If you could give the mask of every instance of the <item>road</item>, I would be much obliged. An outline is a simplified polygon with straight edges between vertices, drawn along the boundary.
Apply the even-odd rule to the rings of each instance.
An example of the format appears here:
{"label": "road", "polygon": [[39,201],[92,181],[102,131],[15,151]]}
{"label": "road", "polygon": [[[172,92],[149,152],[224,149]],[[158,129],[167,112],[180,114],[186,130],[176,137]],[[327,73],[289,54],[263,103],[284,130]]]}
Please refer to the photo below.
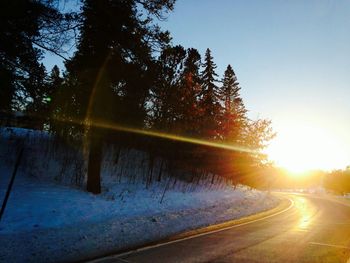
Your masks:
{"label": "road", "polygon": [[337,262],[350,263],[350,204],[338,202],[329,198],[323,198],[309,195],[285,194],[284,196],[292,201],[290,208],[283,212],[265,219],[260,220],[225,230],[184,240],[116,256],[109,257],[96,261],[105,263],[116,262],[192,262],[284,262]]}

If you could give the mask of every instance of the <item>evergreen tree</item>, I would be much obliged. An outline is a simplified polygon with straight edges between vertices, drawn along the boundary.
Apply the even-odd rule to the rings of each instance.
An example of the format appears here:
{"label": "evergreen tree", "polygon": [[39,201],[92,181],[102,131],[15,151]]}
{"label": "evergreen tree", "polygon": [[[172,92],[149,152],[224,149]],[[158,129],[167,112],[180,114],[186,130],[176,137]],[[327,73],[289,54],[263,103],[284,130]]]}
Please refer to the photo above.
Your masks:
{"label": "evergreen tree", "polygon": [[60,109],[57,109],[55,105],[57,104],[56,98],[60,96],[61,95],[59,95],[62,89],[63,83],[63,79],[60,75],[60,70],[59,68],[56,64],[52,69],[50,75],[48,76],[47,85],[48,88],[45,95],[44,101],[45,105],[45,109],[48,115],[48,119],[50,127],[49,127],[51,131],[55,130],[54,126],[55,122],[54,118],[58,115],[57,114]]}
{"label": "evergreen tree", "polygon": [[201,128],[202,132],[202,136],[206,138],[216,138],[219,126],[219,122],[218,117],[221,110],[221,106],[219,102],[218,93],[218,86],[216,85],[218,76],[215,71],[216,67],[212,57],[210,49],[207,49],[205,55],[204,68],[201,75],[201,83],[202,88],[200,101],[201,109],[201,114],[202,126]]}
{"label": "evergreen tree", "polygon": [[181,129],[184,134],[191,136],[196,136],[200,135],[199,124],[200,113],[199,98],[201,90],[200,82],[201,82],[199,70],[201,65],[201,57],[198,51],[193,48],[189,48],[191,49],[187,49],[187,54],[186,58],[184,62],[184,67],[183,71],[181,75],[181,79],[179,93],[179,100],[180,100],[178,105],[181,117]]}
{"label": "evergreen tree", "polygon": [[62,85],[63,79],[60,75],[60,70],[58,66],[56,65],[54,65],[49,76],[48,81],[50,87],[51,85],[52,89],[53,90],[57,90]]}
{"label": "evergreen tree", "polygon": [[43,64],[39,64],[34,68],[31,69],[37,69],[23,81],[23,89],[22,96],[18,99],[22,104],[24,109],[28,115],[32,117],[35,128],[43,129],[45,125],[48,129],[48,124],[53,122],[50,120],[52,109],[52,100],[55,93],[57,93],[62,84],[62,79],[60,76],[59,68],[55,65],[52,69],[50,75],[47,75],[46,70]]}
{"label": "evergreen tree", "polygon": [[[48,86],[47,87],[46,77],[47,75],[45,67],[43,64],[38,64],[32,68],[31,73],[28,78],[24,81],[23,85],[24,87],[24,91],[26,94],[27,106],[26,104],[25,109],[29,115],[35,116],[35,118],[39,118],[41,119],[44,112],[43,106]],[[25,99],[21,99],[22,103]]]}
{"label": "evergreen tree", "polygon": [[[67,40],[65,33],[69,31],[73,17],[69,14],[64,15],[56,9],[58,0],[45,0],[35,1],[27,0],[13,1],[5,0],[0,2],[0,74],[1,78],[0,89],[0,94],[1,100],[0,107],[0,111],[23,110],[27,103],[20,100],[30,92],[25,88],[30,86],[29,83],[41,77],[40,60],[43,54],[43,50],[52,52],[59,55],[62,47]],[[38,74],[38,76],[33,75]]]}
{"label": "evergreen tree", "polygon": [[152,89],[152,114],[153,123],[152,127],[156,129],[177,134],[194,136],[199,134],[198,126],[199,108],[198,102],[200,91],[201,91],[199,70],[201,65],[201,60],[200,55],[196,49],[191,48],[186,50],[181,46],[177,46],[167,48],[163,50],[158,60],[159,72],[159,79]]}
{"label": "evergreen tree", "polygon": [[182,46],[178,45],[179,46],[165,48],[161,53],[158,59],[158,79],[152,88],[152,96],[151,100],[152,106],[151,119],[152,117],[152,127],[159,130],[176,133],[176,123],[180,120],[179,95],[181,76],[184,66],[184,62],[186,55],[186,51]]}
{"label": "evergreen tree", "polygon": [[[63,86],[69,89],[63,92],[61,105],[62,109],[61,114],[65,120],[72,120],[71,126],[77,125],[83,128],[82,132],[88,132],[90,142],[89,165],[87,183],[87,190],[96,193],[100,193],[100,168],[102,141],[105,131],[94,125],[96,121],[143,128],[147,109],[146,104],[150,88],[156,80],[154,52],[168,44],[169,38],[168,32],[161,31],[159,27],[152,23],[152,16],[158,17],[164,12],[172,9],[174,0],[143,1],[131,0],[122,1],[118,0],[103,0],[99,1],[85,0],[83,4],[83,23],[76,52],[71,60],[66,63],[67,71],[67,82],[71,84]],[[63,101],[67,97],[73,101],[68,105]],[[70,93],[69,97],[64,95]]]}
{"label": "evergreen tree", "polygon": [[219,93],[220,98],[224,106],[220,128],[220,134],[223,139],[232,142],[239,142],[239,138],[242,133],[245,126],[247,122],[246,111],[243,101],[239,94],[240,90],[239,84],[236,76],[231,66],[232,65],[228,65],[226,71],[225,69],[224,76],[222,82],[223,83]]}

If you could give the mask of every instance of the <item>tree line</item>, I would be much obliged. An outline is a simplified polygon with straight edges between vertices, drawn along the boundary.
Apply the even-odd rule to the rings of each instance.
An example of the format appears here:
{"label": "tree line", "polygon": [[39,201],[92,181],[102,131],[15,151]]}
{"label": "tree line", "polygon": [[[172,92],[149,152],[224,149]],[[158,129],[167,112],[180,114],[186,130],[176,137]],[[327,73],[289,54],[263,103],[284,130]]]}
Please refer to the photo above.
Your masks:
{"label": "tree line", "polygon": [[335,170],[330,172],[325,175],[323,183],[324,188],[334,193],[343,195],[346,194],[350,193],[350,167],[345,168],[347,169],[339,170]]}
{"label": "tree line", "polygon": [[[87,190],[96,193],[101,192],[100,175],[103,145],[109,143],[145,150],[150,154],[150,177],[154,158],[162,157],[174,166],[194,173],[218,175],[236,182],[259,186],[258,169],[267,161],[261,151],[274,136],[270,121],[264,119],[250,120],[240,93],[241,88],[233,68],[229,64],[222,77],[218,76],[213,56],[209,47],[203,57],[197,49],[172,45],[170,32],[162,30],[156,21],[165,18],[174,8],[175,0],[85,0],[77,1],[81,9],[64,11],[61,4],[66,1],[52,0],[1,1],[0,66],[1,85],[0,94],[0,112],[22,111],[35,119],[39,127],[65,139],[84,138],[89,150],[87,160],[88,165]],[[56,65],[49,74],[41,62],[44,52],[50,52],[64,59],[65,68],[62,72]],[[172,135],[190,139],[181,141],[172,140],[162,134]],[[71,57],[67,57],[67,49],[74,47],[75,51]],[[152,131],[156,136],[149,136],[142,131]],[[233,147],[217,147],[212,142]],[[191,143],[191,138],[198,141],[211,143]]]}

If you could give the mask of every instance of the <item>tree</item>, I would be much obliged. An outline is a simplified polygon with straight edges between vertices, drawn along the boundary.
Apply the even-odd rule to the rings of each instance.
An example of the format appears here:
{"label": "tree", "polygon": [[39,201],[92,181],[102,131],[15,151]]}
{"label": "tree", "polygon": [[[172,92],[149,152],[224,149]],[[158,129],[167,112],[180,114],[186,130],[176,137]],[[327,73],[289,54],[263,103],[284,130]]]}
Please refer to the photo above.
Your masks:
{"label": "tree", "polygon": [[[102,141],[106,131],[95,125],[97,121],[116,125],[120,125],[143,128],[147,110],[146,104],[150,88],[157,79],[155,70],[156,66],[154,53],[168,44],[170,33],[161,31],[159,27],[153,24],[152,17],[160,17],[165,12],[173,8],[174,0],[155,0],[151,1],[131,0],[122,1],[116,0],[103,0],[99,1],[85,0],[83,4],[81,32],[78,41],[77,50],[72,59],[66,63],[67,70],[64,91],[58,101],[59,114],[58,119],[63,119],[72,122],[64,127],[71,131],[80,129],[82,133],[87,134],[90,146],[87,186],[88,191],[98,194],[101,190],[100,185],[100,165],[102,150]],[[67,105],[65,101],[68,97],[72,102]],[[78,127],[73,129],[68,126]]]}
{"label": "tree", "polygon": [[47,75],[45,67],[43,64],[36,63],[31,69],[31,73],[28,78],[23,81],[23,97],[18,100],[22,102],[26,101],[26,105],[24,105],[25,110],[28,114],[36,119],[36,123],[38,123],[38,128],[42,128],[44,121],[47,116],[48,110],[45,106],[46,102],[48,86],[47,83],[47,78],[46,80]]}
{"label": "tree", "polygon": [[197,50],[192,48],[185,50],[181,45],[164,49],[158,60],[159,68],[159,79],[154,87],[152,91],[152,97],[153,115],[154,123],[153,128],[177,134],[194,136],[198,134],[198,112],[199,110],[198,101],[200,89],[200,82],[199,69],[201,64],[200,55]]}
{"label": "tree", "polygon": [[216,66],[213,60],[210,49],[207,49],[205,55],[204,68],[201,75],[201,84],[202,88],[200,100],[201,109],[202,131],[202,136],[205,138],[213,138],[213,139],[217,137],[217,131],[219,127],[219,122],[217,118],[221,110],[221,106],[219,102],[218,93],[218,87],[216,84],[218,75],[215,73]]}
{"label": "tree", "polygon": [[47,114],[47,119],[49,123],[50,127],[49,126],[50,131],[51,131],[55,130],[54,125],[55,125],[55,121],[54,119],[57,115],[57,110],[60,110],[55,107],[57,103],[56,99],[58,98],[63,86],[63,79],[60,75],[60,70],[59,68],[56,64],[52,69],[50,75],[48,76],[47,83],[47,88],[44,100],[44,109]]}
{"label": "tree", "polygon": [[239,138],[243,131],[243,130],[247,123],[246,110],[242,99],[239,94],[240,90],[239,84],[236,76],[231,66],[232,65],[228,65],[226,71],[225,69],[224,76],[222,82],[222,86],[219,91],[219,96],[224,106],[220,128],[220,134],[224,140],[234,143],[239,142]]}
{"label": "tree", "polygon": [[64,44],[68,41],[68,32],[72,27],[74,15],[70,14],[62,14],[57,8],[58,0],[42,0],[38,1],[24,0],[13,1],[5,0],[0,2],[0,65],[1,85],[0,83],[1,101],[0,110],[10,111],[13,110],[23,110],[27,105],[22,103],[21,99],[26,96],[32,91],[27,90],[31,82],[41,79],[42,67],[39,62],[44,51],[49,51],[61,56],[62,48]]}
{"label": "tree", "polygon": [[178,96],[180,100],[178,104],[181,117],[181,122],[180,129],[184,135],[191,136],[199,136],[200,134],[199,126],[200,112],[199,98],[201,90],[201,81],[199,72],[201,64],[201,57],[198,51],[193,48],[189,48],[191,49],[187,49],[187,54],[186,58],[184,62],[184,68],[180,78],[180,87]]}
{"label": "tree", "polygon": [[178,109],[178,96],[180,79],[186,53],[185,49],[179,45],[178,46],[165,48],[161,53],[157,61],[158,79],[152,87],[150,101],[152,106],[152,110],[150,113],[151,123],[151,127],[155,129],[170,132],[174,132],[174,123],[176,123],[179,117]]}
{"label": "tree", "polygon": [[341,170],[334,170],[326,174],[323,181],[323,185],[326,189],[338,194],[344,195],[345,194],[350,193],[350,171],[347,167],[347,169]]}
{"label": "tree", "polygon": [[1,81],[0,90],[0,112],[11,112],[12,108],[12,102],[14,98],[15,85],[14,81],[15,75],[14,75],[12,70],[7,68],[2,63],[0,66],[0,77]]}

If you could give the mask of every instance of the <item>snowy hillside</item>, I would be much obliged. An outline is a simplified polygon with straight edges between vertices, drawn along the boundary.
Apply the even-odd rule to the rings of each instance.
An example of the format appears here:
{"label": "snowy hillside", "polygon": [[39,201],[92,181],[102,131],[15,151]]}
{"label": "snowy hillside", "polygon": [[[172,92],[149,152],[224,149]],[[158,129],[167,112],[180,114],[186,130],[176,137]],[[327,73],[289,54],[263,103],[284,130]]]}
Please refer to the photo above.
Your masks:
{"label": "snowy hillside", "polygon": [[[113,149],[105,149],[103,176],[103,194],[95,196],[82,190],[84,183],[84,164],[81,152],[72,147],[57,145],[48,134],[33,131],[2,129],[1,133],[0,156],[0,195],[2,200],[11,174],[18,149],[24,142],[18,139],[25,139],[25,157],[22,162],[4,215],[0,224],[0,262],[49,262],[81,260],[142,244],[192,229],[245,216],[274,207],[279,202],[267,193],[249,189],[243,186],[234,187],[225,185],[218,179],[214,185],[205,182],[190,183],[183,181],[177,181],[168,176],[147,186],[141,176],[147,171],[147,165],[143,165],[144,153],[131,150],[119,153],[118,162],[113,161]],[[81,173],[78,182],[76,172]],[[122,177],[120,169],[124,171]]]}

